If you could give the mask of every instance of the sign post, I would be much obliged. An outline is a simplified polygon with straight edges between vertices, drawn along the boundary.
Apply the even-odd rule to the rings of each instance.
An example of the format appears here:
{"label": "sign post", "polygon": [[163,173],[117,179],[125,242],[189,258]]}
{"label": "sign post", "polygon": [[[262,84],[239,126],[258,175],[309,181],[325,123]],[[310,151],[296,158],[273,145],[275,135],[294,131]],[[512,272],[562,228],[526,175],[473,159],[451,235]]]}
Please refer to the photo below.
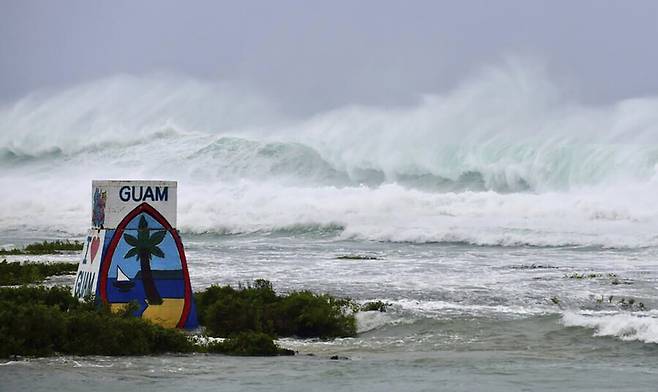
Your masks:
{"label": "sign post", "polygon": [[83,249],[84,256],[79,265],[74,286],[74,295],[81,298],[93,295],[96,299],[108,304],[114,310],[125,308],[133,301],[138,305],[135,316],[144,318],[162,326],[193,329],[198,326],[196,313],[183,245],[176,228],[177,186],[176,181],[92,181],[92,222]]}

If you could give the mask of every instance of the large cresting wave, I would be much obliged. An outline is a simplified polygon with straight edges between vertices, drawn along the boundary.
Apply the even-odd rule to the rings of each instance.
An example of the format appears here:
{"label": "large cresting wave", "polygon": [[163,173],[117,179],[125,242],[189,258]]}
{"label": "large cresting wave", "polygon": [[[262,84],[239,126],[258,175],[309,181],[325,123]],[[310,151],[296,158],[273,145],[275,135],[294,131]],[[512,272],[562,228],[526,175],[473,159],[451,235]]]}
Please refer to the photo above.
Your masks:
{"label": "large cresting wave", "polygon": [[606,105],[583,105],[546,77],[540,67],[512,60],[502,66],[487,68],[446,93],[421,96],[414,105],[395,107],[348,106],[303,117],[286,115],[266,97],[233,84],[200,81],[174,75],[118,76],[77,86],[61,91],[36,93],[0,109],[0,227],[5,230],[60,230],[74,235],[88,227],[90,180],[103,178],[166,178],[180,181],[180,220],[183,231],[195,233],[276,233],[319,231],[345,239],[423,242],[459,242],[487,245],[642,247],[658,245],[658,211],[655,200],[658,183],[658,97],[630,99]]}

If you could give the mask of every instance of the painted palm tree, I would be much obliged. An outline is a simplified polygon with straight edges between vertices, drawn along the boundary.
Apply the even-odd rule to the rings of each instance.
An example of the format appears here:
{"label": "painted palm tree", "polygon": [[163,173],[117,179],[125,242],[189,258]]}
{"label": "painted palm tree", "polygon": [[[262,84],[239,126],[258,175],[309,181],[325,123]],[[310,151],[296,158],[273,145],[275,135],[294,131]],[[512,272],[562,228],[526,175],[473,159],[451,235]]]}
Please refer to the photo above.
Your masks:
{"label": "painted palm tree", "polygon": [[166,230],[156,231],[151,236],[146,218],[142,215],[138,224],[137,237],[129,234],[124,234],[123,238],[132,247],[123,258],[129,258],[137,256],[140,263],[142,281],[143,283],[145,292],[149,305],[154,305],[161,304],[162,300],[159,293],[156,288],[150,263],[153,255],[164,259],[164,253],[158,246],[164,239],[166,234]]}

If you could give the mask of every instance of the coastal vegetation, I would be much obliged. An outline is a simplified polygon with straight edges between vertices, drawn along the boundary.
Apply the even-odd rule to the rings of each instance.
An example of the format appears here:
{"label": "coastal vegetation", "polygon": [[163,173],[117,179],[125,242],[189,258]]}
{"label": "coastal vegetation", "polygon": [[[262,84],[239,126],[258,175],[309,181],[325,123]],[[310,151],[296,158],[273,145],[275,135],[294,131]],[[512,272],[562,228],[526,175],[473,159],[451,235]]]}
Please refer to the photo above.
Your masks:
{"label": "coastal vegetation", "polygon": [[108,307],[98,306],[91,300],[79,301],[71,295],[71,290],[67,287],[21,287],[19,288],[0,288],[0,357],[6,358],[14,355],[29,356],[46,356],[55,354],[86,355],[140,355],[170,352],[193,352],[195,347],[184,334],[177,330],[167,329],[130,316],[130,308],[118,313],[113,313]]}
{"label": "coastal vegetation", "polygon": [[43,282],[48,276],[73,274],[77,271],[78,263],[56,263],[20,262],[8,262],[4,259],[0,264],[0,286],[14,285],[18,285]]}
{"label": "coastal vegetation", "polygon": [[213,286],[195,295],[201,325],[208,336],[221,338],[203,344],[177,329],[168,329],[131,315],[135,304],[116,313],[90,298],[80,301],[73,296],[69,287],[32,287],[28,286],[0,288],[0,359],[15,356],[46,356],[58,354],[77,355],[144,355],[164,353],[219,353],[229,355],[256,356],[293,355],[292,351],[279,347],[273,340],[278,337],[289,336],[326,339],[356,335],[356,323],[353,313],[355,305],[349,300],[303,291],[279,295],[273,289],[271,283],[265,280],[257,280],[252,284],[235,288],[228,286]]}
{"label": "coastal vegetation", "polygon": [[386,303],[382,301],[370,301],[372,302],[367,302],[362,305],[361,306],[359,310],[364,312],[369,311],[373,311],[386,312],[389,305],[390,307],[391,305],[390,303]]}
{"label": "coastal vegetation", "polygon": [[270,282],[261,279],[245,287],[218,286],[214,285],[204,291],[194,294],[199,316],[199,322],[206,327],[206,331],[209,335],[219,337],[228,337],[244,331],[250,331],[267,334],[274,337],[283,337],[294,336],[304,338],[316,337],[324,339],[356,336],[356,321],[352,311],[353,304],[350,300],[337,298],[326,294],[316,294],[309,291],[294,292],[283,295],[276,294]]}
{"label": "coastal vegetation", "polygon": [[46,241],[33,243],[29,244],[22,249],[14,248],[16,249],[0,249],[0,255],[36,255],[55,254],[65,252],[81,251],[83,248],[83,243],[79,241],[59,240],[55,240],[53,241]]}
{"label": "coastal vegetation", "polygon": [[206,350],[210,353],[216,353],[239,356],[267,356],[290,355],[295,355],[294,351],[282,348],[275,344],[271,336],[261,332],[241,332],[221,341],[213,342],[207,345]]}

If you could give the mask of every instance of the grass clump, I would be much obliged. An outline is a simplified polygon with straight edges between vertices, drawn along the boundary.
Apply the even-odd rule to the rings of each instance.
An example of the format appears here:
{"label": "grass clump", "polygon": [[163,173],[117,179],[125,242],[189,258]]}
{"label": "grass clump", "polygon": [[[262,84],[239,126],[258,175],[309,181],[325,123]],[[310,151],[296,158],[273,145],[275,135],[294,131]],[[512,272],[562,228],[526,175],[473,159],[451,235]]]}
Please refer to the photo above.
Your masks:
{"label": "grass clump", "polygon": [[208,335],[219,337],[228,337],[244,331],[260,332],[268,335],[281,337],[294,336],[305,338],[315,337],[325,339],[339,337],[356,336],[356,322],[353,314],[345,310],[353,306],[349,300],[341,299],[325,294],[316,294],[309,291],[302,291],[281,295],[275,293],[270,282],[265,280],[256,280],[253,285],[236,289],[230,286],[212,286],[206,290],[195,294],[200,324],[205,325]]}
{"label": "grass clump", "polygon": [[8,262],[4,259],[0,264],[0,286],[13,285],[17,285],[41,282],[50,276],[71,274],[76,272],[78,267],[78,263],[43,263],[27,262],[23,263],[17,262]]}
{"label": "grass clump", "polygon": [[22,287],[20,288],[0,288],[0,357],[5,358],[16,355],[27,356],[45,356],[57,353],[75,355],[140,355],[170,352],[190,352],[197,349],[180,330],[167,329],[130,315],[130,310],[119,313],[112,313],[108,307],[99,307],[91,301],[80,302],[72,296],[69,287]]}
{"label": "grass clump", "polygon": [[359,255],[352,254],[348,255],[341,255],[336,257],[336,259],[341,260],[381,260],[381,258],[376,256],[366,255]]}
{"label": "grass clump", "polygon": [[29,244],[23,249],[0,249],[0,255],[33,255],[56,254],[65,251],[81,251],[83,248],[83,243],[79,241],[59,240],[53,241],[46,241]]}
{"label": "grass clump", "polygon": [[[616,303],[621,309],[631,311],[647,311],[648,309],[643,302],[636,301],[634,298],[629,298],[622,297],[617,299]],[[614,300],[614,296],[610,295],[608,298],[608,302],[612,304]]]}
{"label": "grass clump", "polygon": [[534,264],[526,265],[521,265],[511,266],[512,269],[524,270],[545,269],[559,269],[559,267],[550,265],[546,265],[533,263]]}
{"label": "grass clump", "polygon": [[565,278],[572,279],[580,280],[587,279],[593,279],[602,277],[602,274],[596,273],[587,273],[589,274],[573,272],[575,273],[568,274],[564,274]]}
{"label": "grass clump", "polygon": [[624,280],[620,279],[618,275],[614,273],[609,273],[605,274],[599,273],[579,273],[575,272],[570,274],[565,274],[564,277],[570,279],[582,280],[589,279],[598,279],[607,278],[612,285],[621,285],[619,284],[631,285],[632,281],[628,280]]}
{"label": "grass clump", "polygon": [[271,336],[261,332],[242,332],[224,340],[225,341],[209,343],[207,351],[211,353],[217,353],[229,355],[244,356],[267,356],[294,355],[294,351],[282,348],[274,343]]}

